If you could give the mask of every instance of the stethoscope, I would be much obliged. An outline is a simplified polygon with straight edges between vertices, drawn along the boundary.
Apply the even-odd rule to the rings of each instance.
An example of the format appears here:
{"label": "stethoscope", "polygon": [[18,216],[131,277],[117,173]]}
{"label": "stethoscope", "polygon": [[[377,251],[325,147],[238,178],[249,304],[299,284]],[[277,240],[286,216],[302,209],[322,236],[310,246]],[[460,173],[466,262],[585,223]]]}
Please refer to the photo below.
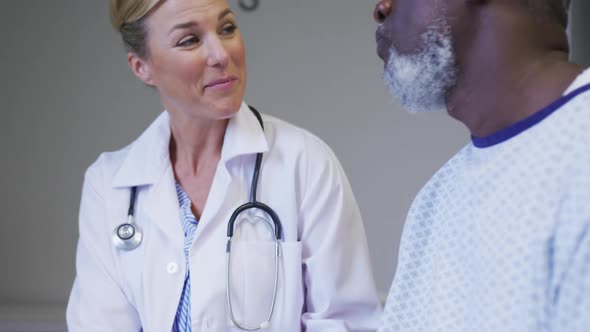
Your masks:
{"label": "stethoscope", "polygon": [[137,186],[131,187],[131,194],[128,212],[128,218],[127,223],[121,224],[115,228],[112,240],[115,247],[124,250],[134,250],[141,244],[143,236],[143,232],[141,228],[134,221],[134,213],[135,201],[137,190]]}
{"label": "stethoscope", "polygon": [[[282,230],[282,225],[278,216],[269,206],[257,201],[257,191],[258,181],[260,174],[263,153],[257,153],[250,191],[250,201],[238,207],[232,214],[228,222],[226,250],[226,300],[228,313],[233,324],[240,329],[247,331],[253,331],[268,328],[272,317],[276,301],[279,275],[279,267],[281,252]],[[232,240],[234,232],[234,225],[239,215],[244,212],[252,209],[259,209],[266,213],[272,219],[272,224],[267,220],[263,218],[256,218],[256,220],[264,221],[272,229],[274,234],[275,254],[275,273],[273,287],[273,296],[266,320],[256,326],[252,327],[239,322],[235,317],[232,304],[230,271]],[[127,222],[119,225],[114,230],[112,241],[115,247],[119,249],[128,251],[136,249],[142,243],[143,232],[140,226],[135,223],[134,216],[134,210],[137,193],[137,186],[133,186],[131,190]],[[254,107],[250,107],[264,131],[263,121],[258,111]]]}

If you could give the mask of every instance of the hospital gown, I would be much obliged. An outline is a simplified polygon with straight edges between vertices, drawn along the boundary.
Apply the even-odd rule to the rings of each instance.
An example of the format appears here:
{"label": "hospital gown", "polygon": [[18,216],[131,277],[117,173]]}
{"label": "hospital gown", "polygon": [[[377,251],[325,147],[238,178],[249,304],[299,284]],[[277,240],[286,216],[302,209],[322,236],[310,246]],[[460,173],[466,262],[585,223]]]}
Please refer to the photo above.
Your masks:
{"label": "hospital gown", "polygon": [[403,231],[397,270],[389,295],[380,331],[590,331],[590,85],[590,71],[586,71],[576,79],[561,99],[526,119],[488,137],[474,139],[440,169],[421,191],[412,205]]}

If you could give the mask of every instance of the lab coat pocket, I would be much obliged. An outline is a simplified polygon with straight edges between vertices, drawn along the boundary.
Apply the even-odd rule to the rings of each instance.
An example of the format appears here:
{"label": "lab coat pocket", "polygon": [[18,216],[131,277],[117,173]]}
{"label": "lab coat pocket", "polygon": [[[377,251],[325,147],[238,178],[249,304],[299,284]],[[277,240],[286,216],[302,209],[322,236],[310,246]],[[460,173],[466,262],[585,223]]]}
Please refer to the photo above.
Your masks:
{"label": "lab coat pocket", "polygon": [[[243,316],[235,318],[249,326],[258,326],[263,322],[267,321],[273,302],[273,293],[275,281],[276,251],[276,243],[271,241],[249,242],[237,242],[234,246],[236,254],[243,262],[243,274],[231,276],[243,281],[244,288],[238,292],[243,294],[242,300]],[[302,264],[301,257],[301,242],[281,242],[278,264],[278,274],[276,298],[270,323],[270,331],[299,331],[303,304]]]}

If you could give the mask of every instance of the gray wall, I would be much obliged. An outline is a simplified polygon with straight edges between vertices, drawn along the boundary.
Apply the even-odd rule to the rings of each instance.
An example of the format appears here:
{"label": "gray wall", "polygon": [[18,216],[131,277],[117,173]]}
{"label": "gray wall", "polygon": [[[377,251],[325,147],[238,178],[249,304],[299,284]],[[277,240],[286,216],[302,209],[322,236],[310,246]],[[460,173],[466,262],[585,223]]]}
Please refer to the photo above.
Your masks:
{"label": "gray wall", "polygon": [[[60,321],[74,275],[74,259],[77,234],[77,215],[83,172],[101,151],[118,149],[139,135],[161,110],[157,96],[139,83],[128,69],[119,39],[108,24],[107,1],[41,0],[7,1],[0,12],[0,87],[2,102],[2,160],[0,164],[2,217],[0,229],[0,322],[12,319],[40,319]],[[382,64],[375,54],[373,12],[374,1],[352,0],[262,0],[260,9],[253,13],[242,12],[233,4],[247,47],[249,71],[248,102],[269,113],[311,130],[326,141],[335,151],[347,172],[364,216],[378,288],[385,293],[393,276],[400,234],[407,209],[419,188],[468,138],[466,129],[443,114],[408,115],[391,101],[381,81]],[[590,51],[579,47],[576,54]]]}
{"label": "gray wall", "polygon": [[585,66],[590,66],[590,43],[588,42],[590,39],[590,0],[573,0],[570,9],[570,26],[569,28],[572,40],[571,51],[572,59],[579,64]]}

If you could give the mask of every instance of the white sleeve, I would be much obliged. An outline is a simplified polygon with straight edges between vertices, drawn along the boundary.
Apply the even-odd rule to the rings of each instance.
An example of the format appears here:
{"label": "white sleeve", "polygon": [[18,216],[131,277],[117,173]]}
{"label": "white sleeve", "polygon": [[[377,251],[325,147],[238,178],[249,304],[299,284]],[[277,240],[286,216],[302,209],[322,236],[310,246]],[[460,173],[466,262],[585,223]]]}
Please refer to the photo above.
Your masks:
{"label": "white sleeve", "polygon": [[67,307],[67,324],[69,332],[116,331],[140,331],[141,325],[137,312],[130,304],[119,285],[117,275],[113,249],[110,243],[111,232],[105,229],[107,215],[105,202],[99,189],[105,186],[98,167],[91,166],[86,173],[82,193],[79,218],[79,236],[76,259],[76,276]]}
{"label": "white sleeve", "polygon": [[305,178],[304,196],[299,214],[300,218],[304,285],[306,290],[304,311],[302,319],[304,330],[309,332],[320,331],[376,331],[382,310],[375,287],[365,233],[360,212],[343,169],[333,153],[324,143],[316,139],[307,143],[307,170]]}

